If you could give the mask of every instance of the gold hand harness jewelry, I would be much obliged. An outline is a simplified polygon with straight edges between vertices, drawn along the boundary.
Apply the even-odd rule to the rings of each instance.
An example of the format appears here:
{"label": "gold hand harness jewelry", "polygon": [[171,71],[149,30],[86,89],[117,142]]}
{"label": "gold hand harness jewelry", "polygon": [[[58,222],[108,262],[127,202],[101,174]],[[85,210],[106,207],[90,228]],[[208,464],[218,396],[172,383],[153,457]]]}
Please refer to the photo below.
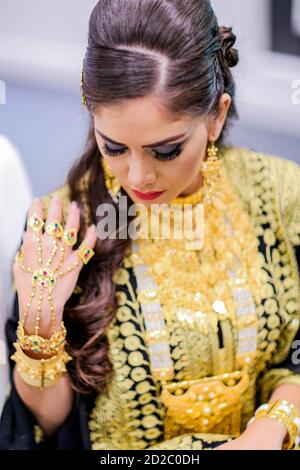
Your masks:
{"label": "gold hand harness jewelry", "polygon": [[[60,223],[56,221],[50,222],[46,228],[46,233],[53,238],[53,248],[49,258],[44,267],[42,264],[42,249],[41,232],[44,225],[44,222],[35,212],[28,222],[28,227],[37,235],[38,251],[38,259],[39,269],[33,270],[23,264],[24,255],[19,251],[16,255],[15,260],[21,267],[23,271],[32,274],[32,283],[33,289],[31,293],[22,317],[18,324],[17,333],[18,340],[22,349],[26,350],[30,350],[36,353],[52,354],[60,352],[64,347],[66,343],[66,330],[63,322],[61,322],[61,329],[57,332],[55,309],[52,296],[52,292],[58,279],[64,276],[79,266],[79,259],[63,272],[62,267],[65,257],[65,246],[75,246],[77,239],[77,230],[73,228],[64,231]],[[42,291],[48,288],[48,299],[50,306],[52,331],[54,331],[50,339],[39,336],[39,333],[43,298]],[[25,330],[25,325],[28,315],[29,310],[31,306],[38,289],[38,301],[37,312],[35,320],[35,335],[26,335]],[[93,250],[87,245],[83,245],[79,251],[78,256],[85,264],[89,261],[94,254]],[[55,269],[51,268],[53,261],[58,250],[57,239],[62,239],[63,243],[59,263]]]}

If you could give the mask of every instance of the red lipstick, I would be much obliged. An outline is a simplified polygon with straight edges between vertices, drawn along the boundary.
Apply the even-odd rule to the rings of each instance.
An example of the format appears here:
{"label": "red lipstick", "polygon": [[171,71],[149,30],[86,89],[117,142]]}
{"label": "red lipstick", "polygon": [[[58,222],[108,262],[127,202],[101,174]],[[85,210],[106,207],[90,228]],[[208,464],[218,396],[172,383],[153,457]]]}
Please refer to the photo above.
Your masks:
{"label": "red lipstick", "polygon": [[132,189],[132,190],[136,196],[143,200],[152,200],[157,198],[166,191],[157,192],[153,192],[143,193]]}

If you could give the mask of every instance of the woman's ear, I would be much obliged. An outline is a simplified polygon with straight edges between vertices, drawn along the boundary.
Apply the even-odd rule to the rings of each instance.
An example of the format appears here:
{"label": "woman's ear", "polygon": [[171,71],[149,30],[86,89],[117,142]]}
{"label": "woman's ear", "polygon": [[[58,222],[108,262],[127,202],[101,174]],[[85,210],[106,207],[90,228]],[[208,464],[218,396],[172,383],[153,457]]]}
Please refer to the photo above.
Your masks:
{"label": "woman's ear", "polygon": [[222,131],[230,106],[232,100],[229,94],[227,93],[223,93],[219,101],[219,109],[218,116],[212,120],[210,127],[209,138],[210,141],[217,141]]}

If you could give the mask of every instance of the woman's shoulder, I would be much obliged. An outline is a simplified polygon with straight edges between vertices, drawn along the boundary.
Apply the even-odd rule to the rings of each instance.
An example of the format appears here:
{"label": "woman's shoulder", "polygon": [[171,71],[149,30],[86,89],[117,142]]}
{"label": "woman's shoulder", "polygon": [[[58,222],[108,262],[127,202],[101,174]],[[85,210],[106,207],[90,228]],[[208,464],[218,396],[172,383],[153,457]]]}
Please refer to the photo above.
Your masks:
{"label": "woman's shoulder", "polygon": [[222,149],[222,155],[226,166],[232,175],[234,172],[235,167],[241,175],[244,173],[250,173],[264,172],[265,168],[272,177],[278,177],[278,171],[286,170],[287,174],[285,174],[286,179],[290,178],[293,174],[299,177],[300,168],[299,164],[287,158],[277,155],[270,154],[257,151],[256,150],[244,147],[224,146]]}
{"label": "woman's shoulder", "polygon": [[294,245],[300,245],[300,166],[295,162],[287,158],[281,156],[269,154],[242,147],[224,147],[222,150],[223,160],[228,174],[233,184],[244,202],[249,205],[258,195],[264,195],[263,199],[267,201],[268,192],[272,199],[276,201],[283,223],[287,230],[290,239]]}

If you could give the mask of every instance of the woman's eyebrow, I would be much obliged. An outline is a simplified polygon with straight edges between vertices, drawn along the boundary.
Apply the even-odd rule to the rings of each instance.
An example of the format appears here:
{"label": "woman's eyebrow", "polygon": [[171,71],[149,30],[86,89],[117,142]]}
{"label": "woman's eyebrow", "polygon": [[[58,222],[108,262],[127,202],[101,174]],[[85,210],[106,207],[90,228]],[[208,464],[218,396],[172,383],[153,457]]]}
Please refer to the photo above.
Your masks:
{"label": "woman's eyebrow", "polygon": [[[187,134],[179,134],[181,135],[174,136],[172,137],[159,142],[142,146],[142,148],[151,147],[162,145],[173,141],[185,136]],[[95,129],[98,134],[105,140],[113,144],[123,146],[125,147],[126,145],[115,141],[106,136],[99,131],[100,130]]]}

